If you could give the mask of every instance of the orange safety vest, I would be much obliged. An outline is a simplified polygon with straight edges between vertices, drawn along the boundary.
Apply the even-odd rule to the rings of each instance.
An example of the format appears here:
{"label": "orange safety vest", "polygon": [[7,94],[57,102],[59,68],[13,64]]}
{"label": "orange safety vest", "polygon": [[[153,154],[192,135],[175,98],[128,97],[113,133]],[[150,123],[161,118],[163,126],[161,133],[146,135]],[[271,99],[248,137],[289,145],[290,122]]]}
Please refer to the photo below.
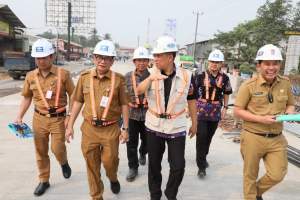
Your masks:
{"label": "orange safety vest", "polygon": [[50,114],[55,113],[59,113],[65,111],[65,105],[64,107],[60,107],[59,103],[59,99],[61,90],[61,73],[62,69],[60,68],[58,68],[57,80],[56,89],[55,103],[54,107],[51,107],[48,103],[44,95],[39,81],[38,76],[39,69],[36,69],[34,72],[34,77],[37,87],[39,93],[41,97],[45,107]]}
{"label": "orange safety vest", "polygon": [[141,104],[137,91],[137,85],[136,78],[134,70],[131,74],[131,76],[133,88],[134,93],[135,97],[135,102],[133,103],[129,103],[129,106],[133,108],[137,108],[142,105],[144,106],[144,108],[148,107],[147,96],[147,92],[145,92],[145,93],[142,104]]}
{"label": "orange safety vest", "polygon": [[[209,100],[209,87],[211,87],[208,73],[206,72],[205,71],[205,76],[204,83],[206,90],[206,94],[205,98],[207,101],[212,100],[210,101],[214,101],[216,93],[216,87],[214,87],[211,98]],[[220,77],[220,74],[217,78],[216,82],[216,86],[219,88],[222,88],[223,76],[221,75]]]}
{"label": "orange safety vest", "polygon": [[156,112],[150,108],[148,109],[150,113],[154,114],[156,117],[168,119],[173,119],[186,112],[184,108],[182,111],[175,113],[173,113],[175,106],[184,93],[184,89],[185,89],[188,83],[187,81],[188,77],[187,78],[187,73],[184,69],[180,68],[183,75],[184,79],[182,82],[182,86],[178,95],[175,99],[167,109],[167,110],[164,114],[161,105],[161,100],[159,92],[159,80],[155,80],[154,85],[155,83],[155,90],[156,104],[156,108],[157,112]]}
{"label": "orange safety vest", "polygon": [[115,72],[111,72],[111,86],[109,92],[109,97],[108,102],[103,112],[100,120],[98,119],[96,109],[95,99],[94,88],[93,73],[89,73],[91,74],[90,79],[90,95],[92,111],[92,119],[91,123],[94,125],[101,126],[107,126],[117,122],[117,120],[113,121],[107,121],[106,118],[112,101],[114,93],[115,83],[115,76],[116,76]]}

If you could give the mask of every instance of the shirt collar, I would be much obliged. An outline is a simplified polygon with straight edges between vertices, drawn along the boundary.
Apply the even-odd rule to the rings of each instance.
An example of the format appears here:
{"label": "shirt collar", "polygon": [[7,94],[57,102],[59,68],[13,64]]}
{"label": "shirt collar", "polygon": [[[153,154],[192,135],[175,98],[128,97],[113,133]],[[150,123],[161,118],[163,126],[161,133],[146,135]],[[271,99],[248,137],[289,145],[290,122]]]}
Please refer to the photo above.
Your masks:
{"label": "shirt collar", "polygon": [[[57,71],[58,71],[56,66],[52,65],[49,72],[55,75],[57,75]],[[38,67],[37,74],[40,74],[40,71]]]}
{"label": "shirt collar", "polygon": [[[96,68],[94,68],[91,72],[93,77],[100,78],[98,75]],[[105,77],[109,79],[111,79],[111,70],[108,71],[108,72],[104,74],[104,78]]]}
{"label": "shirt collar", "polygon": [[[258,84],[261,85],[267,84],[267,81],[263,78],[261,74],[259,74],[258,77]],[[278,74],[275,78],[274,84],[276,82],[280,82],[280,79]]]}

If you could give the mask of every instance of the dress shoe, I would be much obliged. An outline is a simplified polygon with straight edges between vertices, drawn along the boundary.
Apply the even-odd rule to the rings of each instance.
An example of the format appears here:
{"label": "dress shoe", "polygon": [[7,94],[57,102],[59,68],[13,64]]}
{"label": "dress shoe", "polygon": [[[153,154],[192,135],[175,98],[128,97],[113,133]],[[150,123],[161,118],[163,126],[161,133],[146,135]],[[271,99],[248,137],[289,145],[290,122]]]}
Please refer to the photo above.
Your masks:
{"label": "dress shoe", "polygon": [[117,194],[120,192],[120,184],[118,180],[115,182],[110,181],[111,187],[111,189],[112,193]]}
{"label": "dress shoe", "polygon": [[71,169],[68,163],[67,161],[67,163],[61,166],[62,167],[62,171],[64,178],[68,179],[69,178],[70,178],[72,170]]}
{"label": "dress shoe", "polygon": [[50,186],[49,182],[40,182],[36,188],[34,192],[35,197],[36,196],[40,196],[44,194],[45,192]]}
{"label": "dress shoe", "polygon": [[132,168],[130,169],[129,170],[129,171],[127,175],[126,180],[129,182],[133,182],[137,176],[138,174],[138,169],[134,169]]}
{"label": "dress shoe", "polygon": [[140,154],[139,160],[139,164],[143,166],[146,164],[146,155],[144,155]]}
{"label": "dress shoe", "polygon": [[199,169],[197,175],[200,179],[203,179],[206,175],[206,170],[204,169]]}

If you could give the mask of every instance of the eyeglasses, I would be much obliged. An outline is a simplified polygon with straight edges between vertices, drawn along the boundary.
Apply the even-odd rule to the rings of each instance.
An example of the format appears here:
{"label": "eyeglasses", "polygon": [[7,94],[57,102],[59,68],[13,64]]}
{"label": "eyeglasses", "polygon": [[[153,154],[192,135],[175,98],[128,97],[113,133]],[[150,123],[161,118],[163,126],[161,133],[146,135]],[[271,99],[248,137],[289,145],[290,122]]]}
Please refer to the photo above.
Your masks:
{"label": "eyeglasses", "polygon": [[268,97],[267,95],[269,103],[273,103],[273,96],[271,92],[268,92]]}
{"label": "eyeglasses", "polygon": [[96,55],[94,56],[96,60],[96,61],[101,62],[102,61],[106,62],[110,62],[113,58],[109,56],[106,56]]}

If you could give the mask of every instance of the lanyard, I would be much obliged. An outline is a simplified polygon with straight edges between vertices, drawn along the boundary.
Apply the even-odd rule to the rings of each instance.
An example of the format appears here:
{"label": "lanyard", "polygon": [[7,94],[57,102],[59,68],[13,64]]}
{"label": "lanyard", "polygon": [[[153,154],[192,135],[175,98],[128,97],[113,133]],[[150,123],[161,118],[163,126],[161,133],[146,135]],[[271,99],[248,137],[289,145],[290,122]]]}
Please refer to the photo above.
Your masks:
{"label": "lanyard", "polygon": [[[109,94],[109,98],[108,103],[104,110],[102,114],[101,120],[105,120],[107,116],[112,100],[114,92],[115,84],[115,72],[111,72],[111,86]],[[94,77],[92,71],[90,74],[90,95],[92,110],[93,119],[96,120],[98,119],[96,109],[95,99],[94,86]]]}
{"label": "lanyard", "polygon": [[[137,91],[137,83],[136,78],[134,70],[131,74],[131,76],[133,88],[134,93],[135,97],[135,102],[138,106],[139,105],[141,104],[140,101]],[[142,104],[144,105],[148,104],[147,103],[147,92],[145,92],[145,96],[144,96]]]}
{"label": "lanyard", "polygon": [[[216,93],[216,87],[217,87],[222,88],[223,75],[222,77],[222,75],[218,75],[218,77],[216,79],[216,86],[213,90],[211,98],[211,101],[214,101]],[[205,99],[208,100],[209,100],[209,87],[211,87],[208,73],[206,71],[205,73],[205,77],[204,82],[206,93]]]}

